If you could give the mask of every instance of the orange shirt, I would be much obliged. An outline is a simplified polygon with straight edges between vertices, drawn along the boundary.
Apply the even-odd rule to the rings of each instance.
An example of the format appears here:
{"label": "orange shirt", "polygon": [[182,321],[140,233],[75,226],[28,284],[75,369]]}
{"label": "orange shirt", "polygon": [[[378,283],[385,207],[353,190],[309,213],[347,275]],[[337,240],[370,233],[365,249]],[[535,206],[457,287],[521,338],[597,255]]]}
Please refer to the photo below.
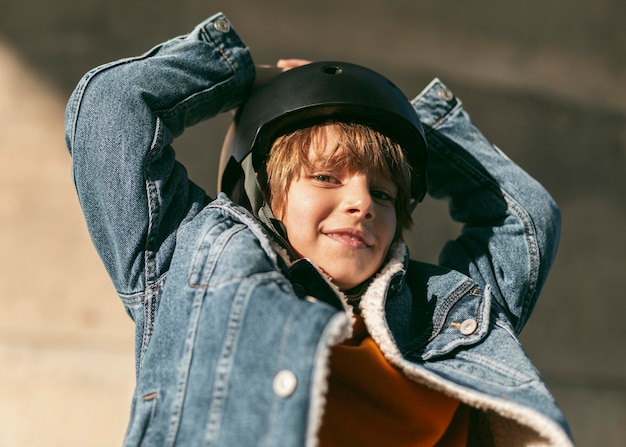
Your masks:
{"label": "orange shirt", "polygon": [[331,352],[329,386],[326,405],[319,435],[321,447],[370,446],[418,447],[431,446],[446,446],[455,447],[466,446],[469,416],[468,409],[456,400],[408,379],[398,370],[386,361],[377,345],[369,335],[361,318],[357,316],[353,338],[333,348]]}

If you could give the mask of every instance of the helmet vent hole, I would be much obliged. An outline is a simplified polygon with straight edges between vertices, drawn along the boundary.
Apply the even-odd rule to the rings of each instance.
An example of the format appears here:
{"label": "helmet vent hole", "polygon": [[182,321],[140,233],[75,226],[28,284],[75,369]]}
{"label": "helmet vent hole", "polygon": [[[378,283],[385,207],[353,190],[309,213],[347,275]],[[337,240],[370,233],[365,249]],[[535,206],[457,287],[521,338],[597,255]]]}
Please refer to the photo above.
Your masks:
{"label": "helmet vent hole", "polygon": [[323,69],[322,69],[325,74],[329,74],[334,75],[341,74],[343,70],[341,67],[337,66],[336,66],[326,65],[328,66],[324,66]]}

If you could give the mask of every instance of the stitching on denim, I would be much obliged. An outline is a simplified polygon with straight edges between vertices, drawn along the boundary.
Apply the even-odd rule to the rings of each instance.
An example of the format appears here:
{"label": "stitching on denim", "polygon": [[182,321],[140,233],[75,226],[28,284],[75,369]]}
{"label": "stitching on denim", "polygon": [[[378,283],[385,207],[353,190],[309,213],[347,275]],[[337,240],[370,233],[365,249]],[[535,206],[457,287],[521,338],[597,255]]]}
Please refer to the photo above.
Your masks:
{"label": "stitching on denim", "polygon": [[492,321],[494,325],[500,328],[505,331],[521,345],[521,344],[517,338],[517,335],[512,328],[508,325],[505,323],[509,320],[503,321],[503,318],[499,317],[498,315],[494,315],[493,317],[492,315]]}
{"label": "stitching on denim", "polygon": [[223,215],[233,219],[247,227],[259,241],[261,247],[272,262],[273,268],[280,270],[278,263],[278,255],[273,247],[271,243],[271,237],[262,226],[258,220],[253,217],[245,210],[237,205],[233,205],[231,202],[218,198],[212,202],[207,208],[216,209]]}
{"label": "stitching on denim", "polygon": [[189,286],[190,288],[199,290],[203,290],[207,291],[222,288],[234,283],[238,283],[244,280],[260,276],[264,277],[268,275],[272,276],[275,282],[289,284],[286,280],[284,275],[278,271],[265,271],[261,272],[255,273],[245,276],[240,276],[230,277],[223,281],[219,281],[210,285],[200,284],[194,284],[190,283]]}
{"label": "stitching on denim", "polygon": [[480,297],[478,301],[478,304],[476,310],[475,318],[478,325],[476,331],[476,335],[479,335],[482,321],[482,310],[483,308],[482,303],[483,303],[485,299],[483,295],[481,294],[477,294],[473,293],[479,288],[477,287],[473,287],[469,292],[469,294],[473,296]]}
{"label": "stitching on denim", "polygon": [[[520,372],[518,368],[512,368],[503,363],[492,360],[492,358],[487,356],[481,355],[468,351],[461,351],[456,357],[461,360],[466,359],[478,365],[486,367],[495,372],[514,381],[521,382],[515,386],[532,384],[537,382],[536,378],[525,373]],[[495,380],[483,379],[493,383],[494,383],[511,388],[510,386]],[[463,370],[457,370],[458,373],[463,374]],[[475,374],[468,377],[476,378]]]}
{"label": "stitching on denim", "polygon": [[495,196],[499,199],[503,198],[507,205],[507,209],[514,213],[524,227],[524,238],[526,242],[530,266],[529,270],[528,285],[528,290],[521,298],[522,311],[518,320],[517,329],[518,331],[526,320],[526,314],[533,301],[533,297],[537,287],[539,270],[538,254],[539,252],[534,224],[528,212],[503,188],[496,182],[490,179],[479,169],[451,150],[447,147],[436,132],[431,132],[430,134],[436,142],[436,146],[447,158],[447,159],[479,184],[485,187]]}
{"label": "stitching on denim", "polygon": [[100,74],[112,68],[132,62],[143,60],[150,57],[160,50],[163,46],[163,44],[158,44],[150,50],[142,55],[138,56],[125,58],[110,62],[96,67],[88,71],[79,82],[72,97],[76,98],[71,101],[72,109],[74,113],[72,124],[70,127],[71,136],[69,140],[72,148],[74,145],[75,131],[78,118],[84,95],[91,81]]}
{"label": "stitching on denim", "polygon": [[145,299],[145,291],[144,291],[133,294],[120,294],[118,291],[118,295],[123,304],[130,307],[143,304]]}
{"label": "stitching on denim", "polygon": [[464,106],[461,100],[455,97],[456,102],[454,106],[449,109],[448,111],[432,124],[431,128],[435,129],[439,127],[444,123],[454,118],[455,116],[464,111]]}
{"label": "stitching on denim", "polygon": [[[280,365],[277,369],[276,373],[282,369],[282,367],[287,349],[287,344],[288,336],[291,330],[291,326],[293,322],[293,317],[296,310],[299,308],[295,305],[296,301],[294,299],[294,303],[292,306],[288,317],[286,323],[283,327],[281,342],[277,358],[276,364]],[[271,434],[274,427],[275,414],[279,405],[279,399],[273,398],[268,417],[269,424],[266,430],[266,440],[260,444],[262,445],[271,445],[270,441],[271,439]]]}
{"label": "stitching on denim", "polygon": [[413,105],[414,107],[418,105],[423,99],[424,98],[433,91],[435,86],[439,85],[443,85],[442,81],[438,78],[433,78],[430,82],[423,90],[410,101]]}
{"label": "stitching on denim", "polygon": [[204,439],[207,447],[215,444],[216,440],[215,436],[218,432],[217,428],[219,427],[223,415],[224,407],[227,395],[226,391],[228,384],[234,361],[235,346],[241,332],[241,326],[250,296],[252,292],[258,283],[257,281],[242,281],[240,286],[234,295],[228,318],[226,333],[217,359],[217,363],[215,369],[215,378],[211,392],[211,403],[208,413]]}
{"label": "stitching on denim", "polygon": [[[214,82],[211,87],[202,89],[186,97],[169,108],[155,111],[156,114],[165,118],[171,116],[176,115],[182,111],[186,111],[191,107],[190,103],[193,103],[193,107],[201,107],[203,103],[211,103],[214,99],[208,98],[193,102],[196,98],[212,90],[219,90],[229,80],[233,77],[236,70],[234,62],[220,46],[207,30],[205,26],[201,26],[198,31],[199,40],[211,45],[214,49],[218,51],[223,58],[230,67],[232,72],[218,82]],[[193,33],[183,37],[180,39],[194,37]]]}
{"label": "stitching on denim", "polygon": [[[230,240],[241,232],[246,230],[245,225],[237,225],[220,233],[218,237],[211,243],[207,253],[203,250],[201,259],[198,260],[200,250],[196,250],[196,255],[192,261],[192,275],[198,274],[202,276],[195,281],[189,280],[189,286],[193,288],[201,288],[208,289],[210,280],[213,275],[214,271],[221,259],[221,255],[224,249],[229,244]],[[195,266],[199,264],[203,266],[197,273]],[[232,280],[229,277],[228,281]],[[212,284],[211,288],[215,287]]]}
{"label": "stitching on denim", "polygon": [[463,281],[463,283],[459,286],[445,299],[443,304],[439,308],[433,319],[437,324],[434,328],[428,341],[430,341],[442,330],[447,315],[452,308],[464,295],[476,285],[474,281],[468,278]]}
{"label": "stitching on denim", "polygon": [[212,36],[210,32],[205,27],[214,23],[218,20],[223,20],[225,19],[222,15],[215,17],[215,19],[208,24],[200,28],[199,33],[200,38],[201,38],[208,43],[211,43],[219,52],[231,67],[235,71],[235,65],[220,45],[218,45],[216,41]]}
{"label": "stitching on denim", "polygon": [[[452,351],[463,346],[473,345],[483,339],[488,331],[491,318],[487,319],[483,318],[483,313],[491,314],[490,310],[492,301],[491,298],[490,286],[486,287],[482,294],[475,294],[474,291],[479,290],[474,284],[469,291],[464,292],[464,297],[468,295],[475,296],[479,298],[475,306],[475,319],[477,323],[477,328],[473,334],[460,336],[447,336],[448,341],[438,349],[431,349],[422,357],[427,360],[443,355],[448,354]],[[418,353],[413,351],[412,354]]]}
{"label": "stitching on denim", "polygon": [[177,380],[175,392],[172,398],[172,409],[166,443],[167,446],[172,446],[176,443],[176,438],[180,424],[183,407],[193,355],[199,320],[199,315],[201,312],[205,293],[200,291],[194,296],[189,319],[190,322],[184,344],[184,351],[180,362],[181,366]]}
{"label": "stitching on denim", "polygon": [[235,66],[233,62],[223,49],[220,47],[216,47],[216,48],[226,61],[233,70],[235,70]]}
{"label": "stitching on denim", "polygon": [[154,182],[150,178],[149,171],[149,167],[155,156],[161,140],[162,131],[163,125],[161,120],[157,118],[153,140],[144,162],[143,171],[145,180],[149,218],[145,245],[144,258],[146,297],[144,305],[144,324],[139,364],[141,364],[154,330],[154,320],[156,316],[159,285],[157,281],[158,269],[156,255],[156,230],[159,222],[158,191]]}
{"label": "stitching on denim", "polygon": [[533,302],[537,289],[540,266],[540,257],[535,225],[529,214],[512,196],[502,189],[502,192],[509,207],[516,215],[524,227],[524,238],[527,248],[529,263],[529,275],[527,284],[528,286],[527,291],[522,298],[522,307],[519,320],[516,325],[516,331],[519,332],[527,320],[527,313]]}

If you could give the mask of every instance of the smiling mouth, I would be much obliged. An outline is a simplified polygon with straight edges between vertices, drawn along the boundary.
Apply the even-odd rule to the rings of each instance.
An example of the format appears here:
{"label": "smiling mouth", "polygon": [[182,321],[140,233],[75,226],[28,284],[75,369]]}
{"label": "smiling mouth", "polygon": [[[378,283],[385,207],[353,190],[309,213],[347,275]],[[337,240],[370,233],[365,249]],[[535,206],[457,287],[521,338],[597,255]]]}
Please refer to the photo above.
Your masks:
{"label": "smiling mouth", "polygon": [[363,232],[356,230],[349,229],[347,230],[339,230],[331,231],[324,234],[330,238],[339,243],[349,247],[357,249],[368,248],[372,246],[373,244],[369,239]]}

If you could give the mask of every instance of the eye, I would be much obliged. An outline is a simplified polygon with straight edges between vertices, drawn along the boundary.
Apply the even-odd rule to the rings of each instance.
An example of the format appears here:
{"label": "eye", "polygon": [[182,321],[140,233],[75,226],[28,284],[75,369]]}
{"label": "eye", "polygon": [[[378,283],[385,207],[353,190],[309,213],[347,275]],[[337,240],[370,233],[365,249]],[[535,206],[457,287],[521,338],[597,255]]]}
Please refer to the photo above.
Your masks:
{"label": "eye", "polygon": [[374,189],[371,191],[371,195],[373,199],[379,202],[389,204],[394,204],[396,200],[396,198],[388,192],[386,190],[378,189]]}
{"label": "eye", "polygon": [[333,176],[334,175],[323,173],[312,174],[311,178],[315,181],[320,183],[337,184],[339,183],[338,179]]}

